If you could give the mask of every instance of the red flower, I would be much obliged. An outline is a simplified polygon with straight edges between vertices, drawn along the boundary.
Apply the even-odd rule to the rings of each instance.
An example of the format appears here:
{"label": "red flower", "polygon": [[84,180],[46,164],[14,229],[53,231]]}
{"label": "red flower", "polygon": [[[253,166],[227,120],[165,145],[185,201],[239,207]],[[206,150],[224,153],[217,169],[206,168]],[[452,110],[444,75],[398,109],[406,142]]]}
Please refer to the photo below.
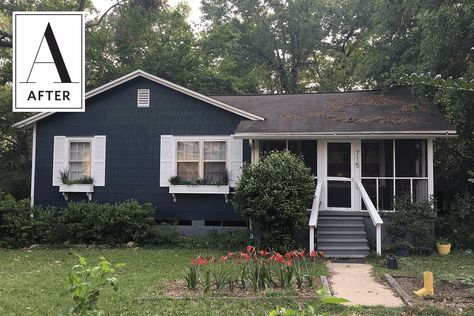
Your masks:
{"label": "red flower", "polygon": [[313,250],[311,252],[310,250],[309,256],[313,258],[316,257],[318,257],[318,255],[317,251]]}
{"label": "red flower", "polygon": [[276,252],[272,257],[272,259],[278,262],[283,263],[284,263],[285,259],[284,260],[284,255],[283,257],[280,253]]}
{"label": "red flower", "polygon": [[246,248],[247,253],[253,253],[255,251],[255,247],[248,245]]}
{"label": "red flower", "polygon": [[191,264],[193,265],[197,265],[195,264],[197,263],[195,258],[193,257],[191,260]]}
{"label": "red flower", "polygon": [[200,256],[198,256],[197,261],[197,265],[199,266],[203,265],[207,265],[208,264],[208,260],[204,258],[203,258]]}
{"label": "red flower", "polygon": [[240,258],[242,258],[247,261],[250,259],[250,255],[246,253],[240,252]]}
{"label": "red flower", "polygon": [[234,254],[235,253],[229,252],[228,253],[227,257],[232,257]]}
{"label": "red flower", "polygon": [[305,253],[305,252],[303,249],[300,253],[299,251],[299,257],[302,258],[304,257]]}
{"label": "red flower", "polygon": [[322,257],[326,256],[325,255],[325,253],[321,251],[319,251],[319,255]]}
{"label": "red flower", "polygon": [[269,254],[269,252],[265,250],[260,250],[260,252],[259,252],[261,256],[268,256]]}
{"label": "red flower", "polygon": [[293,261],[290,259],[286,261],[286,265],[289,267],[291,267],[293,265]]}
{"label": "red flower", "polygon": [[224,263],[225,262],[227,262],[228,258],[225,256],[221,256],[220,259],[220,261]]}

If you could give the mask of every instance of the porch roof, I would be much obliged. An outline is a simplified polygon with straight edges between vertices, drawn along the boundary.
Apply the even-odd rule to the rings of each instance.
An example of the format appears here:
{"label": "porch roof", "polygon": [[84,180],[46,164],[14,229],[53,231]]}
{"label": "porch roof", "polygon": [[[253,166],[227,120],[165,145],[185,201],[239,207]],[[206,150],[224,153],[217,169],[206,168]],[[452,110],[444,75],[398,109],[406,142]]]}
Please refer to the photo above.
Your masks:
{"label": "porch roof", "polygon": [[242,120],[236,130],[236,136],[245,137],[259,137],[302,135],[377,135],[392,135],[396,134],[411,135],[423,134],[437,136],[455,135],[455,128],[431,105],[418,103],[406,88],[398,88],[388,91],[365,91],[334,93],[308,94],[263,95],[227,96],[210,96],[213,98],[225,103],[266,118],[264,121],[258,121]]}

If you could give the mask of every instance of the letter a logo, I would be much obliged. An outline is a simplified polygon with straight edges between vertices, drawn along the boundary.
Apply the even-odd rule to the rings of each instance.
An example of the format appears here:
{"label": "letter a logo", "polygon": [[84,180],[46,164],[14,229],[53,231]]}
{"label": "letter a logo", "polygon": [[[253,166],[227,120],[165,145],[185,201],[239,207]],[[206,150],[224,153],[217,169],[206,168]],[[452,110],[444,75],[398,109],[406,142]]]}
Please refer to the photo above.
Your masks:
{"label": "letter a logo", "polygon": [[[71,80],[63,58],[56,39],[52,29],[50,23],[48,23],[43,37],[39,46],[32,66],[26,82],[30,82],[29,80],[35,64],[40,63],[54,63],[62,83],[71,83]],[[53,61],[37,61],[40,50],[41,49],[45,39],[49,48]]]}

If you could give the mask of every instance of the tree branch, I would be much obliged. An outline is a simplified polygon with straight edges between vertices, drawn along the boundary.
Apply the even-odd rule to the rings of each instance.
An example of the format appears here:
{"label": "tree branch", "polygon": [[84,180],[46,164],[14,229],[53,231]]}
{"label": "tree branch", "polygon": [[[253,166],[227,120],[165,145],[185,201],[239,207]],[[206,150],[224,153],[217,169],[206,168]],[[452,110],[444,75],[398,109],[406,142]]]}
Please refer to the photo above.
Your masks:
{"label": "tree branch", "polygon": [[98,26],[106,16],[112,10],[116,7],[126,2],[128,0],[123,0],[119,1],[107,9],[99,18],[92,22],[88,23],[86,23],[86,27],[90,28],[93,27]]}

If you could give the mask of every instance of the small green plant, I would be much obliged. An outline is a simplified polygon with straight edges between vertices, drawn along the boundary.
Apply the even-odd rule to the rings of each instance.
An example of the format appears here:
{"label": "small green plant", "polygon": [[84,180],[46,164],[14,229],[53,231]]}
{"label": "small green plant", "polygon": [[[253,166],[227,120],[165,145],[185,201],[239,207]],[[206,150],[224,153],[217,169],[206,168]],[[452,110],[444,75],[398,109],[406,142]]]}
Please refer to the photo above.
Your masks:
{"label": "small green plant", "polygon": [[59,177],[62,183],[66,185],[81,184],[93,184],[93,178],[89,176],[84,176],[78,179],[73,180],[71,179],[70,178],[70,174],[69,169],[64,169],[60,171],[59,170],[60,175]]}
{"label": "small green plant", "polygon": [[448,239],[444,237],[440,237],[439,239],[438,237],[437,243],[441,245],[446,245],[450,244],[449,240]]}
{"label": "small green plant", "polygon": [[196,290],[199,280],[199,276],[198,267],[199,266],[193,265],[191,267],[187,269],[187,274],[186,272],[185,278],[188,289],[195,290]]}
{"label": "small green plant", "polygon": [[73,266],[69,274],[69,285],[64,290],[63,295],[71,294],[72,298],[72,303],[66,312],[71,315],[87,315],[93,313],[99,315],[106,314],[106,312],[98,309],[97,305],[100,294],[107,286],[111,286],[115,292],[118,290],[118,281],[115,275],[115,267],[123,266],[123,264],[118,264],[114,265],[109,262],[103,257],[100,258],[100,262],[95,266],[90,266],[87,259],[81,256],[76,254],[79,258],[79,264]]}
{"label": "small green plant", "polygon": [[205,185],[214,185],[218,186],[223,185],[228,185],[229,183],[230,175],[228,171],[226,169],[226,171],[218,181],[213,181],[208,179],[204,179],[200,178],[196,180],[190,180],[183,178],[179,176],[174,176],[172,177],[168,180],[171,185],[186,185],[190,186]]}

